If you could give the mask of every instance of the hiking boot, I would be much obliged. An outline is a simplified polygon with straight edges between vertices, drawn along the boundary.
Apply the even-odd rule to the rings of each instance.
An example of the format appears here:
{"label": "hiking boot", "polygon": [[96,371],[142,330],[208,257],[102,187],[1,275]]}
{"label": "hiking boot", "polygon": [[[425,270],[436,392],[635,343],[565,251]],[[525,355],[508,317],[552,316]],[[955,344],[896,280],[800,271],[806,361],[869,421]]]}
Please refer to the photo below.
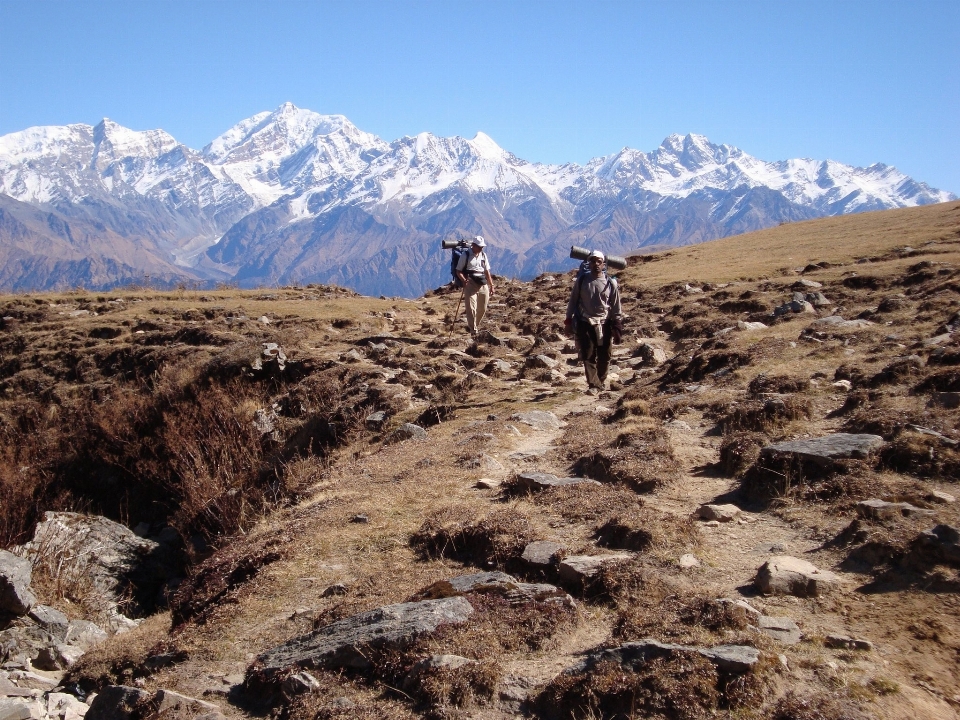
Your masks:
{"label": "hiking boot", "polygon": [[596,396],[599,394],[599,390],[597,388],[591,387],[586,390],[586,394],[592,396]]}

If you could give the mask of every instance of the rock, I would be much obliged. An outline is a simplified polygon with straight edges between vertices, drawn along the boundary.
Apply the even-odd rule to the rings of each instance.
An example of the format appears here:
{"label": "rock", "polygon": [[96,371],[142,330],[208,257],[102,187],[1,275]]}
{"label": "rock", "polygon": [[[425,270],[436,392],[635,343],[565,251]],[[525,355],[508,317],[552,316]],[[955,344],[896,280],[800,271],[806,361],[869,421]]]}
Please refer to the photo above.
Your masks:
{"label": "rock", "polygon": [[705,504],[700,506],[697,511],[697,516],[702,519],[707,520],[716,520],[722,522],[731,522],[739,515],[741,511],[739,507],[731,504],[713,505],[715,504]]}
{"label": "rock", "polygon": [[678,563],[681,568],[688,569],[700,566],[700,561],[695,555],[687,553],[680,556]]}
{"label": "rock", "polygon": [[369,517],[364,514],[357,514],[352,516],[350,520],[351,523],[360,524],[365,524],[369,523]]}
{"label": "rock", "polygon": [[828,648],[838,649],[859,650],[869,651],[873,649],[873,644],[867,640],[855,639],[847,636],[836,634],[831,634],[826,636],[824,643]]}
{"label": "rock", "polygon": [[930,490],[923,498],[929,502],[941,504],[953,504],[957,499],[951,494],[937,490]]}
{"label": "rock", "polygon": [[534,692],[542,683],[535,678],[510,674],[505,674],[496,688],[498,708],[515,715],[520,715],[523,711],[525,704]]}
{"label": "rock", "polygon": [[26,670],[15,670],[9,673],[9,679],[13,681],[18,687],[47,692],[52,690],[59,685],[59,683],[62,678],[62,673],[48,672],[43,671],[37,672]]}
{"label": "rock", "polygon": [[85,720],[129,720],[133,715],[137,705],[152,697],[150,693],[138,688],[126,686],[106,686],[100,690],[94,698],[85,716]]}
{"label": "rock", "polygon": [[826,298],[821,292],[811,292],[805,294],[805,300],[815,307],[825,307],[834,304]]}
{"label": "rock", "polygon": [[618,647],[605,649],[591,653],[575,665],[563,672],[567,674],[575,674],[589,671],[602,662],[613,662],[625,669],[637,671],[651,660],[662,657],[668,657],[678,654],[698,654],[713,662],[722,673],[741,674],[749,671],[760,660],[760,652],[755,648],[747,646],[724,645],[707,648],[664,643],[648,638],[635,642],[627,643]]}
{"label": "rock", "polygon": [[754,580],[754,585],[762,594],[791,595],[802,597],[814,597],[826,594],[836,589],[840,583],[840,577],[831,572],[820,570],[807,561],[789,556],[777,556],[764,563],[758,570]]}
{"label": "rock", "polygon": [[364,357],[356,349],[352,349],[342,354],[341,355],[341,361],[348,363],[358,363],[362,361]]}
{"label": "rock", "polygon": [[425,429],[417,425],[410,423],[405,423],[395,430],[388,438],[388,443],[395,443],[413,439],[418,440],[427,438],[427,433]]}
{"label": "rock", "polygon": [[922,509],[905,502],[891,503],[876,499],[869,499],[857,503],[856,510],[860,517],[877,520],[893,520],[913,516],[935,516],[934,510]]}
{"label": "rock", "polygon": [[72,695],[66,693],[52,692],[47,695],[47,713],[52,717],[63,718],[63,720],[74,720],[85,716],[89,709],[89,706]]}
{"label": "rock", "polygon": [[795,290],[805,291],[806,290],[817,290],[823,287],[822,283],[806,279],[798,279],[791,287]]}
{"label": "rock", "polygon": [[39,699],[27,698],[0,698],[0,720],[40,720],[45,717],[44,707]]}
{"label": "rock", "polygon": [[65,640],[69,625],[69,620],[64,614],[54,608],[44,605],[35,605],[27,615],[33,620],[42,628],[61,641]]}
{"label": "rock", "polygon": [[192,716],[209,713],[221,714],[221,710],[218,705],[200,700],[165,689],[159,689],[153,699],[156,706],[156,713],[160,715],[169,714],[175,717]]}
{"label": "rock", "polygon": [[463,466],[468,469],[479,469],[486,472],[495,472],[503,470],[504,467],[498,460],[486,453],[482,453],[479,455],[468,459],[464,461]]}
{"label": "rock", "polygon": [[532,427],[537,430],[546,431],[552,431],[560,429],[561,425],[560,421],[554,413],[547,411],[534,410],[514,414],[510,416],[510,420],[515,420]]}
{"label": "rock", "polygon": [[813,439],[790,441],[768,445],[761,450],[761,460],[772,460],[779,457],[792,456],[811,462],[821,467],[830,467],[835,459],[866,458],[885,444],[883,438],[877,435],[837,433]]}
{"label": "rock", "polygon": [[71,645],[85,651],[89,649],[109,637],[108,633],[92,622],[84,620],[73,620],[69,622],[67,632],[63,643]]}
{"label": "rock", "polygon": [[760,631],[781,643],[787,645],[794,645],[801,641],[801,632],[795,621],[789,618],[781,617],[761,616],[757,621],[757,626]]}
{"label": "rock", "polygon": [[547,541],[535,541],[528,544],[525,548],[521,556],[522,560],[529,565],[536,568],[543,568],[552,566],[557,563],[558,554],[563,550],[563,546],[555,542]]}
{"label": "rock", "polygon": [[655,367],[661,365],[667,361],[667,355],[663,348],[657,346],[649,343],[641,343],[636,350],[636,355],[643,360],[644,364],[650,365]]}
{"label": "rock", "polygon": [[843,379],[832,383],[832,386],[840,390],[845,392],[849,392],[852,388],[852,384],[850,380]]}
{"label": "rock", "polygon": [[335,596],[340,596],[345,595],[348,591],[348,586],[343,583],[336,583],[325,588],[321,594],[323,598]]}
{"label": "rock", "polygon": [[36,604],[37,600],[30,587],[32,572],[32,565],[30,561],[5,550],[0,550],[0,611],[17,616],[26,614]]}
{"label": "rock", "polygon": [[275,424],[279,418],[273,410],[257,409],[254,414],[253,424],[258,433],[263,436],[274,432],[276,428]]}
{"label": "rock", "polygon": [[845,320],[842,316],[836,315],[822,317],[812,322],[810,326],[817,325],[828,325],[836,328],[845,329],[860,329],[872,326],[874,323],[864,319]]}
{"label": "rock", "polygon": [[125,526],[100,516],[66,512],[46,512],[42,522],[37,525],[32,541],[22,547],[30,557],[42,551],[48,557],[73,558],[64,564],[66,571],[87,576],[101,596],[106,613],[114,612],[120,599],[131,599],[144,610],[154,610],[157,599],[171,579],[182,576],[181,558],[173,545],[161,545],[151,540],[139,537]]}
{"label": "rock", "polygon": [[264,367],[271,365],[275,366],[277,370],[282,371],[285,369],[285,365],[287,358],[281,347],[277,343],[263,342],[262,347],[259,367],[254,363],[253,370],[260,370]]}
{"label": "rock", "polygon": [[929,530],[923,532],[912,542],[910,556],[913,558],[917,558],[924,562],[933,564],[942,562],[960,566],[960,530],[950,525],[940,524]]}
{"label": "rock", "polygon": [[21,663],[25,666],[27,662],[33,662],[44,649],[58,642],[57,638],[33,623],[26,624],[19,622],[0,632],[0,661],[15,661]]}
{"label": "rock", "polygon": [[420,591],[417,595],[417,599],[435,599],[459,596],[470,593],[477,594],[494,594],[505,598],[513,604],[524,602],[551,602],[558,601],[571,607],[574,603],[568,594],[553,585],[541,583],[524,583],[505,573],[495,571],[465,575],[439,581]]}
{"label": "rock", "polygon": [[523,367],[530,369],[537,369],[542,368],[553,369],[559,364],[558,361],[545,355],[534,355],[527,358]]}
{"label": "rock", "polygon": [[756,624],[762,616],[762,613],[745,601],[741,599],[720,598],[716,601],[721,604],[739,608],[744,610],[751,622]]}
{"label": "rock", "polygon": [[960,408],[960,392],[935,392],[930,395],[928,405],[932,407],[941,407],[949,409],[953,409]]}
{"label": "rock", "polygon": [[665,426],[681,432],[691,432],[692,428],[689,424],[683,421],[679,420],[672,420],[664,424]]}
{"label": "rock", "polygon": [[563,559],[558,566],[558,573],[561,580],[570,584],[581,585],[589,581],[604,567],[632,559],[633,555],[629,553],[617,553],[613,554],[590,556],[570,556]]}
{"label": "rock", "polygon": [[498,359],[494,359],[485,366],[484,371],[488,376],[498,377],[508,373],[512,370],[512,366],[508,362]]}
{"label": "rock", "polygon": [[474,612],[468,601],[459,596],[446,598],[388,605],[343,619],[270,649],[259,656],[255,668],[266,676],[271,677],[294,665],[305,667],[340,667],[367,668],[369,663],[362,651],[364,647],[382,647],[410,640],[433,632],[442,624],[463,624]]}
{"label": "rock", "polygon": [[768,327],[767,325],[761,322],[756,322],[738,321],[736,326],[738,330],[745,331],[755,331],[767,329]]}
{"label": "rock", "polygon": [[553,474],[531,472],[517,474],[513,483],[513,490],[521,492],[525,491],[534,492],[538,492],[553,487],[583,484],[589,484],[600,485],[600,482],[587,478],[577,478],[571,477],[559,478]]}
{"label": "rock", "polygon": [[365,427],[370,430],[374,431],[378,431],[382,430],[388,419],[387,413],[383,411],[378,411],[373,413],[372,413],[365,418]]}
{"label": "rock", "polygon": [[73,666],[84,655],[84,650],[72,645],[59,644],[54,646],[48,646],[42,650],[34,662],[34,666],[42,670],[55,671],[62,670],[66,670]]}
{"label": "rock", "polygon": [[475,487],[479,489],[495,490],[499,488],[502,483],[498,480],[488,478],[482,478],[475,483]]}

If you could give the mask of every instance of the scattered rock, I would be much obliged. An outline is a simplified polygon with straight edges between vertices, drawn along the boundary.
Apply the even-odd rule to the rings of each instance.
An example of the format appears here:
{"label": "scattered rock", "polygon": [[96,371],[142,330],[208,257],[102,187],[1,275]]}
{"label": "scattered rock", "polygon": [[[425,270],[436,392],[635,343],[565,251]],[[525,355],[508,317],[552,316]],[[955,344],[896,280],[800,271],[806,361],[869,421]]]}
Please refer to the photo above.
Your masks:
{"label": "scattered rock", "polygon": [[842,635],[836,634],[830,634],[823,640],[826,647],[834,649],[860,650],[869,651],[873,650],[873,644],[867,640],[857,639]]}
{"label": "scattered rock", "polygon": [[555,565],[558,561],[558,555],[563,551],[563,546],[555,542],[549,541],[537,541],[529,543],[525,548],[520,558],[529,565],[536,568],[543,568]]}
{"label": "scattered rock", "polygon": [[840,577],[833,573],[819,569],[809,562],[789,556],[779,556],[770,559],[759,568],[754,579],[754,585],[762,594],[785,595],[793,595],[799,597],[815,597],[830,593],[840,585]]}
{"label": "scattered rock", "polygon": [[594,577],[603,567],[632,559],[633,555],[629,553],[616,553],[615,554],[588,556],[584,555],[566,557],[558,564],[558,574],[562,582],[574,585],[581,585],[586,583]]}
{"label": "scattered rock", "polygon": [[388,414],[384,411],[379,411],[372,413],[366,417],[364,423],[366,428],[375,432],[382,430],[388,419]]}
{"label": "scattered rock", "polygon": [[680,556],[678,563],[681,568],[688,569],[700,566],[700,560],[695,555],[687,553]]}
{"label": "scattered rock", "polygon": [[554,431],[560,429],[561,424],[554,412],[534,410],[514,414],[510,416],[510,420],[515,420],[532,427],[537,430],[546,431]]}
{"label": "scattered rock", "polygon": [[560,478],[554,475],[545,473],[530,472],[517,474],[511,485],[513,492],[538,492],[553,487],[583,484],[601,485],[598,481],[587,478],[566,477]]}
{"label": "scattered rock", "polygon": [[757,626],[760,631],[776,640],[782,644],[789,645],[793,645],[799,643],[801,639],[801,632],[795,621],[789,618],[782,617],[760,616],[757,621]]}
{"label": "scattered rock", "polygon": [[290,698],[309,692],[315,691],[321,688],[321,685],[315,677],[306,671],[301,671],[286,678],[281,685],[281,690],[285,697]]}
{"label": "scattered rock", "polygon": [[568,674],[582,673],[590,670],[602,662],[613,662],[625,669],[636,670],[640,668],[652,659],[671,656],[677,653],[699,654],[712,662],[723,672],[734,674],[741,674],[749,671],[760,659],[760,652],[755,648],[747,646],[724,645],[707,648],[666,643],[647,638],[646,639],[591,653],[578,663],[564,671]]}
{"label": "scattered rock", "polygon": [[541,583],[524,583],[505,573],[496,571],[492,572],[476,573],[439,581],[420,591],[417,595],[417,599],[434,599],[454,597],[470,593],[499,595],[514,604],[528,602],[553,602],[558,601],[568,606],[574,606],[572,598],[566,593],[553,585]]}
{"label": "scattered rock", "polygon": [[482,478],[475,483],[475,487],[479,489],[493,490],[497,489],[501,486],[501,482],[499,480],[488,478]]}
{"label": "scattered rock", "polygon": [[152,697],[151,693],[136,687],[122,686],[106,686],[99,691],[94,698],[85,716],[85,720],[128,720],[133,716],[137,706]]}
{"label": "scattered rock", "polygon": [[739,507],[731,504],[723,504],[719,505],[711,504],[704,504],[699,507],[696,514],[700,518],[704,520],[710,521],[714,520],[722,522],[730,522],[736,519],[741,511]]}
{"label": "scattered rock", "polygon": [[194,717],[201,714],[212,713],[221,714],[220,708],[215,704],[207,702],[165,689],[159,689],[153,699],[155,706],[158,715],[168,714],[178,717],[189,715]]}
{"label": "scattered rock", "polygon": [[960,566],[960,530],[950,525],[940,524],[929,530],[922,532],[913,542],[911,548],[911,556],[931,564],[942,562]]}
{"label": "scattered rock", "polygon": [[251,671],[270,679],[287,668],[297,665],[308,667],[350,667],[362,669],[368,667],[369,663],[362,650],[366,646],[384,647],[434,632],[441,624],[463,624],[473,613],[473,607],[463,598],[458,596],[446,598],[388,605],[343,619],[275,647],[260,655]]}
{"label": "scattered rock", "polygon": [[761,461],[767,461],[786,456],[793,456],[813,463],[822,467],[829,467],[836,459],[859,458],[867,458],[885,444],[883,438],[877,435],[837,433],[817,438],[791,441],[768,445],[761,450]]}
{"label": "scattered rock", "polygon": [[932,516],[936,513],[931,510],[918,508],[909,503],[904,502],[892,503],[876,499],[869,499],[857,503],[856,510],[860,517],[877,520],[895,520],[903,517],[918,516]]}
{"label": "scattered rock", "polygon": [[767,325],[761,322],[738,321],[736,327],[742,331],[755,331],[767,329]]}
{"label": "scattered rock", "polygon": [[924,497],[925,501],[942,504],[953,504],[957,499],[951,494],[937,490],[930,490]]}
{"label": "scattered rock", "polygon": [[405,423],[395,430],[387,439],[388,443],[395,443],[410,440],[419,440],[427,438],[427,432],[423,427],[410,423]]}

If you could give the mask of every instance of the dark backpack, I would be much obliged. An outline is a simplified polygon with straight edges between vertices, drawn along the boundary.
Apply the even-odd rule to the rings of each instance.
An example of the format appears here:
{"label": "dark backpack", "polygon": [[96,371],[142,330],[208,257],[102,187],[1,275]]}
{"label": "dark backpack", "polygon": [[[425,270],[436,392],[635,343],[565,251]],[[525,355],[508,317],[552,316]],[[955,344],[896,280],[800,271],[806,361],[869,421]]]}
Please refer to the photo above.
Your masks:
{"label": "dark backpack", "polygon": [[452,250],[451,264],[450,269],[454,287],[462,289],[463,285],[457,274],[459,264],[462,257],[470,254],[471,250],[469,241],[465,240],[461,240]]}

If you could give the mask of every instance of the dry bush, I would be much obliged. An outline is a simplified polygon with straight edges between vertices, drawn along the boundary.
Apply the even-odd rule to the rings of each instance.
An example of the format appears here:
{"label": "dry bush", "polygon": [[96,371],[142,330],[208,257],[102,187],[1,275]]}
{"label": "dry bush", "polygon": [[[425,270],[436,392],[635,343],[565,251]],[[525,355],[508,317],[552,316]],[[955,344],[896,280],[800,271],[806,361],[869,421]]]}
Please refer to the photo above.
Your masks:
{"label": "dry bush", "polygon": [[182,660],[185,656],[167,643],[170,621],[169,614],[161,613],[148,618],[131,630],[111,637],[84,653],[77,663],[69,669],[62,681],[63,686],[76,683],[86,692],[96,691],[107,685],[133,684],[136,679],[149,676],[156,670],[160,663],[151,663],[149,658],[174,655]]}
{"label": "dry bush", "polygon": [[768,437],[762,433],[748,432],[739,432],[728,435],[724,438],[719,451],[719,466],[723,473],[730,477],[741,477],[758,459],[762,448],[768,444]]}
{"label": "dry bush", "polygon": [[693,653],[678,653],[672,656],[653,659],[634,671],[625,670],[614,662],[602,662],[587,672],[560,675],[550,682],[537,699],[540,708],[548,717],[575,720],[590,718],[619,718],[623,717],[666,718],[678,720],[696,720],[712,717],[718,709],[721,701],[718,673],[710,661]]}
{"label": "dry bush", "polygon": [[216,608],[225,603],[234,602],[264,567],[281,559],[289,552],[292,539],[283,533],[275,533],[254,540],[244,541],[237,539],[194,568],[187,579],[182,582],[170,601],[172,623],[175,627],[189,621],[203,623]]}
{"label": "dry bush", "polygon": [[749,501],[767,503],[774,499],[792,498],[806,502],[825,501],[841,505],[850,501],[880,496],[887,492],[887,484],[884,478],[873,471],[866,461],[856,460],[835,460],[827,468],[793,457],[774,460],[759,458],[741,478],[740,491]]}
{"label": "dry bush", "polygon": [[491,565],[498,567],[508,567],[519,558],[527,544],[540,538],[526,515],[516,509],[508,508],[497,510],[478,520],[471,509],[459,506],[451,506],[436,511],[427,517],[417,532],[412,535],[409,542],[423,560],[444,557],[456,558],[486,569]]}
{"label": "dry bush", "polygon": [[788,375],[771,375],[761,374],[751,380],[748,386],[748,392],[755,397],[765,394],[788,394],[802,392],[810,388],[810,382],[808,378]]}
{"label": "dry bush", "polygon": [[690,517],[679,517],[648,507],[635,507],[627,509],[613,507],[608,509],[608,515],[604,522],[595,529],[594,536],[597,544],[609,548],[649,552],[659,556],[676,556],[679,550],[692,548],[699,544],[697,525]]}
{"label": "dry bush", "polygon": [[604,482],[629,484],[636,492],[650,492],[679,478],[681,467],[675,456],[667,433],[661,428],[645,423],[636,423],[619,428],[605,424],[594,414],[583,414],[569,421],[564,433],[562,444],[565,456],[573,462],[573,469],[577,474]]}
{"label": "dry bush", "polygon": [[768,398],[761,401],[747,401],[735,407],[718,422],[718,426],[724,434],[736,432],[751,431],[769,433],[776,428],[780,428],[793,421],[813,418],[813,402],[808,398],[790,395],[783,397]]}
{"label": "dry bush", "polygon": [[615,484],[594,485],[589,483],[551,488],[533,497],[533,502],[536,506],[546,508],[570,522],[594,522],[601,521],[611,513],[629,512],[643,507],[643,501],[634,491],[623,485]]}
{"label": "dry bush", "polygon": [[942,479],[954,482],[960,478],[960,451],[934,436],[905,431],[880,451],[880,465],[892,470],[920,477]]}
{"label": "dry bush", "polygon": [[855,705],[851,701],[820,693],[813,695],[801,695],[792,691],[780,699],[771,712],[769,720],[867,720],[868,716]]}
{"label": "dry bush", "polygon": [[747,631],[751,620],[744,609],[730,603],[720,603],[716,599],[695,594],[685,594],[681,588],[667,584],[654,584],[648,583],[643,586],[645,594],[631,593],[628,602],[625,597],[619,607],[613,633],[617,639],[625,642],[655,637],[682,644],[712,645],[720,641],[726,644],[752,644],[756,637]]}
{"label": "dry bush", "polygon": [[684,355],[677,355],[667,363],[667,369],[661,381],[666,384],[685,382],[693,382],[702,380],[707,376],[721,370],[734,370],[749,365],[753,359],[752,353],[740,350],[723,349],[699,351],[688,361]]}

